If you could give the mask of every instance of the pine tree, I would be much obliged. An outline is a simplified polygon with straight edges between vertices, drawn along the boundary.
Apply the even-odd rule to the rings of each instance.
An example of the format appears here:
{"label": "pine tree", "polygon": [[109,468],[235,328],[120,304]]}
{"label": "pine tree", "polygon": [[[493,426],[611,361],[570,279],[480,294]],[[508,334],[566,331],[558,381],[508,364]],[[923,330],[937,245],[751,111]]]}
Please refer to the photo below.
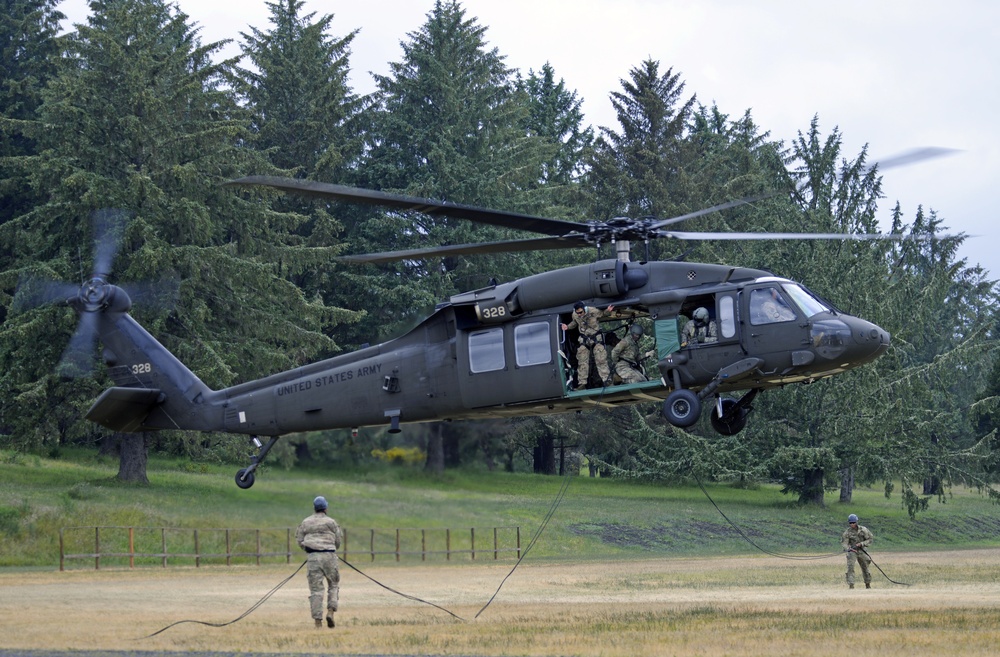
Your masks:
{"label": "pine tree", "polygon": [[315,13],[301,15],[302,0],[281,0],[266,3],[270,11],[271,29],[267,32],[251,27],[250,33],[243,33],[242,53],[254,66],[240,69],[242,95],[247,99],[251,114],[256,148],[265,152],[274,166],[310,180],[342,181],[346,170],[356,167],[362,144],[357,115],[362,104],[348,86],[350,45],[357,33],[356,29],[340,39],[328,36],[334,16],[327,14],[314,21]]}
{"label": "pine tree", "polygon": [[685,178],[685,137],[697,97],[683,98],[685,84],[671,68],[661,75],[658,61],[648,60],[630,71],[628,81],[622,80],[622,90],[610,94],[619,124],[618,130],[603,126],[596,144],[591,176],[595,211],[599,217],[627,216],[632,217],[652,216],[667,218],[695,208],[688,208],[689,194]]}
{"label": "pine tree", "polygon": [[[222,44],[202,45],[182,12],[160,0],[94,0],[90,20],[69,37],[60,73],[44,93],[39,121],[28,126],[27,133],[41,144],[40,154],[23,160],[22,173],[34,188],[45,190],[48,201],[0,227],[1,238],[14,245],[15,266],[4,275],[5,288],[14,284],[14,274],[31,273],[71,281],[91,272],[92,214],[103,208],[118,208],[112,216],[129,218],[121,227],[121,245],[113,281],[147,280],[157,292],[179,285],[175,306],[158,309],[137,298],[133,313],[208,384],[217,387],[291,367],[339,348],[324,330],[351,315],[305,296],[288,278],[330,257],[335,248],[311,248],[298,233],[305,216],[277,212],[223,188],[220,182],[249,173],[267,172],[267,164],[249,147],[248,121],[231,91],[233,61],[210,62]],[[54,434],[51,409],[74,407],[78,413],[94,395],[95,384],[86,378],[64,383],[53,372],[76,318],[65,308],[47,305],[8,318],[0,330],[3,359],[3,416],[14,417],[13,431],[35,446],[65,439]],[[123,450],[122,476],[144,452],[143,439],[126,439],[132,462]],[[75,415],[72,432],[76,437],[94,436],[94,428]]]}
{"label": "pine tree", "polygon": [[[37,154],[36,142],[21,131],[17,122],[33,120],[40,104],[42,90],[56,72],[59,58],[59,22],[66,17],[55,9],[59,0],[4,0],[0,20],[0,96],[0,206],[0,225],[22,213],[37,200],[24,178],[17,175],[15,167],[5,162],[5,158],[16,158]],[[0,271],[7,269],[9,249],[3,247],[0,251]]]}

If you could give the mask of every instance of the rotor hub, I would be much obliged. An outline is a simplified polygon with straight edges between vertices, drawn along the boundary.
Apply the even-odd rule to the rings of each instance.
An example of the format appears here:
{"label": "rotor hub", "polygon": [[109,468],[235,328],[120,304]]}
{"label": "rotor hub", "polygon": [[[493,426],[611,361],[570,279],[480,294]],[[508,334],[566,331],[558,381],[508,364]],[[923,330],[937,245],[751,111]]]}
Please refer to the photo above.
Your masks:
{"label": "rotor hub", "polygon": [[72,300],[72,304],[81,312],[95,312],[110,308],[117,311],[128,311],[131,307],[131,300],[124,290],[108,283],[99,276],[95,276],[83,284],[76,298]]}

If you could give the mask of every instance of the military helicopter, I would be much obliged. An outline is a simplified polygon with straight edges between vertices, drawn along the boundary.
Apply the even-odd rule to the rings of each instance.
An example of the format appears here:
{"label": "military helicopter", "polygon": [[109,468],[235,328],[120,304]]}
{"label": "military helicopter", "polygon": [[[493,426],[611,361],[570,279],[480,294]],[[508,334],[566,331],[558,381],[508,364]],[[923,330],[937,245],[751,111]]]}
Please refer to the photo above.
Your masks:
{"label": "military helicopter", "polygon": [[[839,312],[801,284],[760,269],[672,261],[632,262],[628,257],[630,242],[657,239],[878,239],[886,236],[841,234],[682,233],[668,229],[673,224],[748,201],[737,201],[662,221],[615,219],[604,222],[577,223],[316,182],[259,176],[230,181],[235,186],[259,185],[325,199],[371,204],[537,232],[545,237],[351,256],[345,261],[375,263],[432,256],[615,244],[618,257],[551,271],[454,295],[405,335],[373,346],[219,390],[212,390],[128,314],[133,302],[123,288],[107,283],[107,262],[68,301],[81,316],[80,331],[92,334],[103,343],[103,360],[115,385],[101,393],[85,417],[119,433],[172,429],[247,434],[257,450],[249,465],[235,475],[239,488],[252,487],[258,466],[282,434],[337,428],[386,427],[394,434],[406,423],[560,413],[660,401],[664,418],[677,427],[690,427],[709,405],[711,426],[722,435],[733,435],[745,428],[753,400],[761,391],[794,383],[809,383],[867,364],[889,349],[890,334],[871,322]],[[635,324],[645,325],[655,339],[655,353],[640,382],[625,383],[619,379],[576,381],[579,332],[565,329],[578,303],[605,309],[600,326],[607,348]],[[715,326],[714,338],[682,342],[682,325],[701,308]]]}

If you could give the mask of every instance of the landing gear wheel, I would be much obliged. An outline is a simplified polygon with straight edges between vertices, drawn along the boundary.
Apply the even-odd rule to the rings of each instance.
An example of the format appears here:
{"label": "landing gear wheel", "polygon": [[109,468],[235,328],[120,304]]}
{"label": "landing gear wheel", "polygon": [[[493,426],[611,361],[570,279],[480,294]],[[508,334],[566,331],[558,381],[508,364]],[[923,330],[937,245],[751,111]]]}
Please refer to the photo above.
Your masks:
{"label": "landing gear wheel", "polygon": [[239,470],[236,475],[235,480],[237,486],[242,489],[248,489],[253,486],[255,479],[254,471],[249,471],[245,468]]}
{"label": "landing gear wheel", "polygon": [[696,423],[701,413],[701,401],[695,393],[686,389],[678,389],[669,394],[663,405],[662,413],[665,419],[673,425],[682,428],[690,427]]}
{"label": "landing gear wheel", "polygon": [[744,429],[747,422],[748,410],[742,409],[735,411],[732,409],[737,405],[737,400],[725,398],[721,400],[722,412],[722,417],[718,416],[718,407],[713,407],[710,417],[711,425],[716,432],[722,435],[729,436],[735,435]]}

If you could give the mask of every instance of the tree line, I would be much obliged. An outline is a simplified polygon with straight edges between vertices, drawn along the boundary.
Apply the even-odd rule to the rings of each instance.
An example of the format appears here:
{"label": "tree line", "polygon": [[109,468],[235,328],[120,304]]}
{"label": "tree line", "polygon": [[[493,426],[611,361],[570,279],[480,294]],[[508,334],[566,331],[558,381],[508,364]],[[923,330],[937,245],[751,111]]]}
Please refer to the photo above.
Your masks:
{"label": "tree line", "polygon": [[[763,200],[684,224],[688,230],[876,233],[882,178],[866,153],[844,153],[839,129],[823,133],[817,116],[789,143],[773,139],[748,111],[733,115],[687,91],[681,73],[650,59],[636,64],[610,93],[618,125],[588,126],[578,96],[546,61],[526,72],[511,69],[483,26],[455,0],[436,0],[370,94],[358,95],[349,85],[351,45],[358,29],[336,24],[334,15],[305,14],[301,0],[268,1],[269,24],[239,32],[240,56],[222,59],[223,42],[203,43],[185,13],[163,0],[91,0],[88,21],[61,35],[58,0],[6,0],[0,31],[4,74],[0,97],[0,435],[4,449],[56,452],[64,445],[88,445],[121,455],[120,478],[144,481],[147,450],[200,459],[231,459],[244,449],[244,438],[172,432],[115,436],[81,419],[107,381],[100,375],[70,378],[59,364],[77,319],[65,306],[29,303],[40,281],[83,281],[94,264],[95,217],[110,211],[123,218],[113,275],[143,291],[132,314],[212,388],[228,386],[395,336],[419,321],[435,303],[459,291],[593,259],[592,251],[491,254],[363,266],[338,264],[336,255],[512,238],[511,231],[449,219],[320,202],[259,190],[234,191],[221,183],[241,176],[267,174],[331,182],[569,220],[620,216],[669,218],[730,200],[760,195]],[[761,395],[750,426],[737,436],[721,437],[700,424],[685,432],[662,422],[655,406],[556,417],[409,427],[403,433],[335,431],[288,437],[271,457],[287,465],[304,461],[361,463],[394,446],[419,446],[433,471],[465,463],[552,473],[584,456],[595,474],[678,481],[694,475],[745,484],[778,480],[803,502],[821,502],[827,489],[848,500],[854,485],[882,482],[915,513],[955,482],[976,486],[996,498],[994,448],[1000,369],[997,353],[996,285],[979,266],[956,257],[965,235],[951,235],[932,209],[905,218],[897,202],[890,231],[911,238],[903,241],[655,243],[649,246],[652,259],[684,258],[767,269],[802,282],[842,309],[875,322],[893,334],[893,349],[872,365],[839,377]]]}

